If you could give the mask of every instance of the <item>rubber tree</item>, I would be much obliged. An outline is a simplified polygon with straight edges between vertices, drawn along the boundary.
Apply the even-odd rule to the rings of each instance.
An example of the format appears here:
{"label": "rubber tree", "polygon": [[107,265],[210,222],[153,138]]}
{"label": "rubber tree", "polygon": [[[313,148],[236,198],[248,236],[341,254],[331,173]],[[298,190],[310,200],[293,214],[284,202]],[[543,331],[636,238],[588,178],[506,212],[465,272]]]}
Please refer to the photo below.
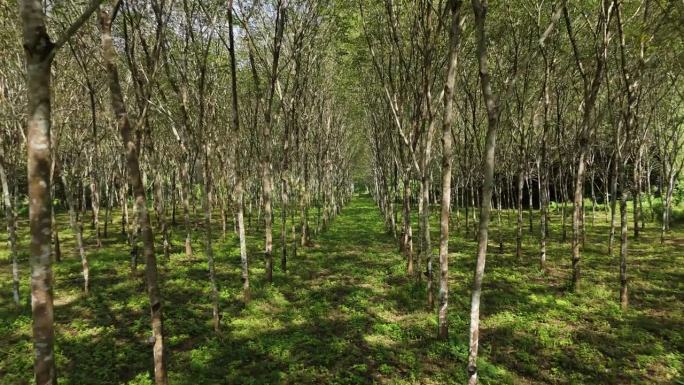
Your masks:
{"label": "rubber tree", "polygon": [[97,8],[99,2],[95,0],[91,1],[82,13],[61,35],[54,43],[51,39],[47,30],[45,13],[42,0],[20,0],[21,21],[23,26],[23,44],[26,61],[26,76],[28,99],[28,133],[27,137],[29,214],[29,223],[31,239],[29,251],[31,270],[31,301],[33,323],[34,363],[35,381],[37,385],[56,384],[56,377],[54,349],[53,278],[51,255],[51,243],[52,225],[50,196],[51,180],[50,176],[51,156],[50,134],[51,126],[51,98],[50,89],[52,64],[57,51],[75,34]]}

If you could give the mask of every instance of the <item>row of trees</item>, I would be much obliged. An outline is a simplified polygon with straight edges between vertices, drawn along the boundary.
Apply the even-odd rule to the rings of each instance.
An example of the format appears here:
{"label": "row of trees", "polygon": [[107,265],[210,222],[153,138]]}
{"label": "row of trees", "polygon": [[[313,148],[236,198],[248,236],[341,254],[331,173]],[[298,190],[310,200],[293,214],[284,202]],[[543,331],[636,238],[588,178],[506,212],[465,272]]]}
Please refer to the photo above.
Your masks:
{"label": "row of trees", "polygon": [[[98,248],[114,227],[115,213],[121,213],[121,228],[130,249],[131,271],[135,272],[142,255],[150,307],[156,384],[167,384],[166,355],[161,292],[157,269],[157,254],[169,258],[173,247],[170,234],[177,222],[185,235],[184,253],[191,258],[199,245],[193,243],[192,231],[200,227],[209,268],[215,331],[220,331],[218,283],[215,273],[212,226],[220,223],[225,237],[232,217],[241,255],[243,301],[250,301],[250,257],[247,253],[246,232],[263,228],[265,280],[271,283],[276,258],[281,271],[287,271],[288,261],[319,232],[324,230],[351,196],[353,161],[360,139],[353,129],[349,90],[339,86],[342,74],[334,73],[341,49],[327,42],[345,34],[335,22],[335,8],[327,1],[276,0],[267,2],[164,0],[145,2],[92,0],[83,10],[77,3],[21,0],[0,5],[0,32],[5,43],[0,49],[0,106],[2,138],[0,169],[14,274],[14,301],[20,303],[16,226],[20,196],[28,192],[31,242],[30,257],[36,384],[55,384],[52,264],[61,261],[60,232],[72,231],[82,265],[84,294],[91,292],[88,243]],[[68,209],[71,229],[60,229],[55,220],[55,210]],[[279,255],[274,255],[273,224],[280,227]],[[84,226],[93,226],[93,240],[84,239]],[[196,224],[197,205],[202,209],[204,220]]]}
{"label": "row of trees", "polygon": [[[665,240],[669,229],[673,192],[684,162],[681,150],[684,145],[682,32],[679,23],[684,16],[680,3],[655,1],[541,2],[497,3],[490,7],[487,1],[472,0],[472,13],[458,0],[439,2],[424,0],[414,2],[389,0],[370,4],[361,2],[359,11],[371,60],[368,80],[376,85],[368,95],[368,138],[372,143],[373,193],[389,232],[394,233],[406,257],[408,275],[427,276],[427,306],[434,308],[433,259],[429,223],[431,203],[440,203],[439,275],[438,313],[440,338],[448,335],[448,252],[450,213],[455,208],[458,227],[462,207],[465,211],[465,235],[476,235],[478,245],[472,292],[468,370],[470,384],[476,384],[480,301],[488,241],[488,229],[493,203],[497,209],[500,226],[502,208],[517,210],[516,255],[521,259],[525,205],[530,210],[529,227],[533,230],[533,208],[539,207],[538,254],[541,269],[546,263],[551,201],[560,204],[563,238],[565,242],[566,201],[572,205],[571,229],[572,289],[578,291],[581,285],[581,252],[588,209],[584,196],[591,198],[591,220],[593,224],[597,202],[604,202],[611,226],[606,238],[611,255],[614,242],[619,242],[620,304],[628,307],[628,229],[631,225],[636,240],[646,219],[644,200],[652,207],[654,194],[663,200],[661,242]],[[413,253],[412,202],[418,204],[418,253]],[[627,202],[633,202],[634,224],[628,223]],[[434,145],[434,134],[441,134],[441,146]],[[499,248],[503,251],[502,232],[498,233]],[[434,154],[441,150],[441,163]]]}
{"label": "row of trees", "polygon": [[[365,179],[406,260],[408,274],[427,281],[426,303],[433,309],[437,292],[439,337],[448,337],[448,255],[452,210],[457,230],[478,240],[472,295],[468,371],[471,385],[476,383],[480,301],[492,208],[500,229],[502,209],[516,209],[516,255],[522,259],[524,228],[538,221],[539,265],[545,268],[551,209],[559,204],[563,242],[566,226],[571,228],[572,289],[581,289],[581,247],[588,215],[594,222],[596,202],[604,202],[610,223],[606,238],[612,255],[619,225],[621,305],[628,307],[628,226],[638,238],[654,193],[663,200],[661,242],[667,238],[673,195],[683,164],[682,72],[684,37],[680,24],[684,11],[676,1],[504,2],[445,0],[327,0],[203,1],[185,0],[64,2],[11,0],[0,7],[0,73],[0,175],[13,268],[14,300],[20,302],[16,217],[22,195],[28,194],[31,241],[31,287],[37,384],[54,383],[52,264],[61,261],[60,232],[71,231],[82,266],[84,294],[92,290],[88,248],[101,246],[119,215],[134,272],[142,254],[151,314],[156,384],[167,383],[161,294],[157,274],[157,254],[169,258],[173,251],[171,232],[182,231],[187,258],[204,246],[212,295],[214,329],[221,328],[212,228],[221,228],[225,236],[232,221],[240,251],[244,302],[250,299],[250,264],[245,233],[263,228],[265,280],[271,282],[276,264],[285,273],[289,261],[318,231],[323,231],[351,196],[354,179]],[[440,202],[439,275],[435,277],[429,211]],[[61,209],[69,210],[70,229],[60,229],[53,217]],[[418,247],[414,250],[412,213],[418,211]],[[628,223],[627,201],[633,201],[634,223]],[[93,239],[84,239],[84,225],[94,228]],[[201,229],[202,246],[192,240],[195,229]],[[280,239],[273,241],[274,226],[280,229]],[[523,213],[528,208],[530,223],[525,225]],[[497,233],[499,248],[503,250],[502,232]]]}

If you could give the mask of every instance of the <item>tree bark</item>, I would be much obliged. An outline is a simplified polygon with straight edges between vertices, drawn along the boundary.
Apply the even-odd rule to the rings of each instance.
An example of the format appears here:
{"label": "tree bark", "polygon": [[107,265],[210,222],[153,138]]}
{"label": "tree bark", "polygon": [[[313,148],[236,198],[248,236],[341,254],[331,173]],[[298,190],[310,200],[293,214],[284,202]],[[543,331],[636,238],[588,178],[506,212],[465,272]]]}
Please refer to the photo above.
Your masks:
{"label": "tree bark", "polygon": [[83,227],[82,216],[77,216],[72,190],[69,186],[65,173],[65,170],[62,170],[61,175],[63,185],[69,210],[70,225],[76,241],[76,245],[82,264],[82,272],[84,280],[84,291],[87,295],[89,292],[89,264],[87,256],[85,252],[83,241]]}
{"label": "tree bark", "polygon": [[488,6],[487,0],[472,0],[472,4],[475,15],[475,21],[477,41],[477,51],[480,81],[482,92],[487,111],[487,119],[488,125],[485,142],[485,149],[482,166],[483,170],[483,179],[479,228],[478,250],[472,290],[470,318],[468,367],[468,385],[474,385],[478,383],[477,361],[479,342],[480,302],[487,250],[488,238],[488,227],[490,218],[496,143],[498,124],[498,104],[491,88],[488,64],[487,43],[485,31],[485,22]]}
{"label": "tree bark", "polygon": [[[235,189],[237,209],[237,215],[240,255],[241,259],[241,277],[243,285],[243,299],[245,303],[250,301],[251,297],[250,290],[248,262],[244,217],[244,193],[243,180],[239,163],[240,155],[238,142],[236,142],[233,153],[233,162],[236,172],[236,184]],[[228,7],[229,37],[229,51],[231,71],[231,95],[232,99],[231,104],[232,112],[231,127],[237,138],[239,133],[239,109],[237,87],[237,79],[233,22],[233,0],[228,0]]]}
{"label": "tree bark", "polygon": [[215,268],[215,264],[213,252],[211,222],[213,194],[210,164],[210,151],[209,138],[206,138],[207,142],[204,153],[204,199],[205,221],[206,252],[208,265],[208,270],[211,287],[212,307],[212,316],[214,331],[220,333],[220,321],[218,299],[219,299]]}
{"label": "tree bark", "polygon": [[53,348],[54,344],[53,307],[53,274],[51,262],[51,243],[50,184],[51,147],[50,143],[51,109],[50,82],[54,45],[47,33],[42,4],[40,0],[21,0],[21,14],[23,25],[23,42],[26,58],[28,101],[28,141],[28,184],[29,206],[31,285],[35,381],[37,385],[56,385],[57,381]]}
{"label": "tree bark", "polygon": [[449,226],[451,199],[451,187],[453,147],[451,128],[454,122],[453,99],[460,41],[461,13],[462,0],[450,0],[448,4],[451,15],[451,25],[449,37],[449,59],[446,80],[444,90],[444,107],[442,123],[442,180],[441,203],[439,260],[440,266],[439,297],[438,324],[438,333],[440,338],[446,340],[448,336],[448,260]]}
{"label": "tree bark", "polygon": [[106,9],[100,8],[100,20],[102,40],[103,59],[106,67],[111,98],[111,104],[124,145],[126,163],[128,174],[128,182],[131,186],[134,194],[138,223],[142,233],[143,249],[145,260],[145,274],[151,314],[155,384],[164,385],[168,384],[163,326],[162,305],[162,299],[158,279],[157,264],[154,247],[154,242],[147,209],[145,191],[140,170],[139,155],[139,145],[127,114],[119,79],[118,69],[116,63],[116,54],[111,33],[112,17]]}
{"label": "tree bark", "polygon": [[584,85],[583,89],[584,93],[582,108],[582,117],[579,134],[579,147],[574,187],[573,204],[573,213],[572,264],[573,270],[572,279],[572,288],[575,292],[580,290],[581,269],[580,264],[581,253],[580,248],[580,241],[583,210],[583,193],[587,159],[590,149],[590,140],[592,136],[594,125],[592,117],[598,94],[603,78],[607,56],[608,33],[607,28],[610,11],[609,0],[603,0],[598,11],[599,48],[596,57],[596,62],[593,79],[589,80],[580,58],[567,6],[563,5],[563,11],[567,29],[569,35],[578,69],[583,79]]}
{"label": "tree bark", "polygon": [[16,222],[16,210],[9,189],[8,176],[5,170],[4,161],[0,155],[0,182],[2,186],[5,211],[5,215],[7,230],[10,255],[12,263],[12,293],[14,302],[16,306],[20,306],[19,281],[19,273],[17,247]]}

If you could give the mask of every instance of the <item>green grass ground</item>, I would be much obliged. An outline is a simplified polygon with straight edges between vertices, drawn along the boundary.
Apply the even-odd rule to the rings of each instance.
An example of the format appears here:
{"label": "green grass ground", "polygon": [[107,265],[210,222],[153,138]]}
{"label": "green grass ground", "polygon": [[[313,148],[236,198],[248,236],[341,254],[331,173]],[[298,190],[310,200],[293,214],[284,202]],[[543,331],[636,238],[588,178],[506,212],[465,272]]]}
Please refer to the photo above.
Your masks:
{"label": "green grass ground", "polygon": [[[454,229],[450,249],[450,340],[436,341],[436,310],[425,309],[425,286],[405,276],[405,263],[391,235],[386,235],[380,215],[369,198],[356,198],[313,244],[290,260],[287,275],[276,267],[273,286],[264,283],[260,234],[250,230],[249,249],[254,300],[245,307],[240,300],[239,255],[234,234],[215,243],[223,334],[216,337],[211,326],[210,288],[201,238],[194,238],[195,257],[189,261],[182,252],[182,225],[174,229],[174,252],[169,261],[160,260],[166,334],[170,351],[170,383],[181,384],[464,384],[470,287],[476,245],[471,236],[463,238],[463,228]],[[656,223],[648,223],[640,241],[630,244],[631,308],[624,313],[618,306],[618,258],[607,256],[607,224],[601,212],[592,227],[588,216],[582,292],[575,294],[566,290],[570,272],[569,244],[560,242],[560,218],[553,215],[547,272],[538,271],[537,222],[532,235],[525,230],[524,258],[514,257],[514,223],[504,219],[505,252],[499,255],[496,229],[492,229],[483,300],[480,375],[482,384],[684,384],[684,228],[675,228],[666,245],[660,246]],[[92,294],[83,296],[80,267],[64,214],[57,217],[62,231],[64,261],[55,266],[55,303],[58,373],[61,384],[150,384],[149,314],[142,275],[131,277],[125,239],[117,233],[106,239],[100,251],[89,244]],[[28,287],[26,252],[22,252],[22,309],[15,309],[11,302],[11,276],[5,247],[0,255],[0,384],[30,384],[32,376],[31,318],[27,301]],[[438,240],[437,213],[434,209],[432,240]],[[22,221],[22,251],[27,249],[26,222]]]}

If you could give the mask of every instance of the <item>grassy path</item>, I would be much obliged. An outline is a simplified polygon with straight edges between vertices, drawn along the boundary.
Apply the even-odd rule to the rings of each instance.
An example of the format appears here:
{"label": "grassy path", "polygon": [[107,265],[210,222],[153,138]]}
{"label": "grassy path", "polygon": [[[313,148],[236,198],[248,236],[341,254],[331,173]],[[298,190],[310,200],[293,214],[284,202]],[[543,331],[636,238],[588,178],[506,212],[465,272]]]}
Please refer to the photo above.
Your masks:
{"label": "grassy path", "polygon": [[[383,383],[400,383],[425,376],[421,369],[430,365],[424,343],[434,329],[432,320],[413,308],[418,305],[411,297],[423,298],[419,293],[407,293],[403,259],[396,253],[393,239],[384,233],[381,218],[370,200],[360,199],[353,202],[315,242],[313,246],[291,263],[291,271],[286,275],[278,274],[272,287],[259,290],[256,299],[235,318],[228,320],[231,349],[226,349],[218,343],[209,355],[211,362],[196,365],[198,372],[187,379],[200,375],[209,367],[234,367],[227,377],[225,370],[218,369],[216,380],[226,378],[228,383],[344,384]],[[440,383],[439,377],[431,376],[431,383]]]}
{"label": "grassy path", "polygon": [[[370,199],[357,197],[309,248],[298,250],[298,257],[290,256],[287,274],[276,268],[273,285],[263,282],[262,235],[254,230],[248,232],[253,301],[245,306],[240,300],[239,255],[233,233],[221,240],[220,228],[214,232],[222,317],[222,335],[216,336],[212,330],[210,296],[201,225],[195,233],[193,258],[187,259],[182,250],[182,224],[174,230],[174,252],[169,261],[160,259],[166,333],[170,350],[170,379],[172,384],[463,384],[465,377],[470,282],[475,244],[471,236],[463,237],[463,229],[454,225],[450,247],[450,341],[436,341],[436,312],[424,307],[425,285],[405,276],[405,262],[391,236],[386,234],[379,212]],[[585,285],[582,294],[569,294],[564,288],[570,270],[568,244],[559,242],[558,218],[552,218],[548,273],[537,270],[535,234],[526,234],[522,261],[514,256],[514,226],[504,226],[504,254],[499,254],[494,235],[486,272],[483,313],[481,384],[673,384],[684,375],[684,256],[681,251],[682,228],[678,228],[668,246],[655,245],[656,225],[648,226],[641,241],[631,245],[632,309],[622,313],[617,303],[617,259],[606,256],[603,220],[589,228],[583,262]],[[150,384],[149,314],[142,275],[130,276],[125,238],[119,234],[110,234],[100,251],[89,245],[93,294],[85,298],[81,291],[80,266],[69,231],[62,230],[64,261],[56,266],[55,303],[58,370],[61,384]],[[3,263],[0,276],[0,385],[29,384],[32,376],[30,311],[27,305],[17,310],[10,305],[10,267]],[[433,239],[438,239],[437,220],[433,217]],[[26,278],[26,255],[22,254],[22,275]],[[26,279],[21,281],[24,297],[28,290]],[[57,217],[62,229],[67,218]],[[24,225],[22,243],[28,244]]]}

